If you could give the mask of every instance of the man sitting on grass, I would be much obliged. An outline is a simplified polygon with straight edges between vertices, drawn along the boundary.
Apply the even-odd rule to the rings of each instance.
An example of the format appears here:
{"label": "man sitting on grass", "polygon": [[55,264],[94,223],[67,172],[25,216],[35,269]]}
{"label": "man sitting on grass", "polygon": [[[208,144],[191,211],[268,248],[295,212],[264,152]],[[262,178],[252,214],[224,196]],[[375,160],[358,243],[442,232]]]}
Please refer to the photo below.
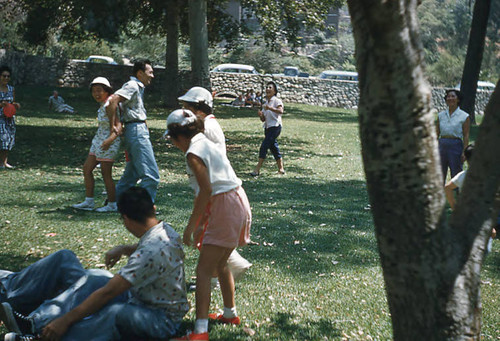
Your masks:
{"label": "man sitting on grass", "polygon": [[140,239],[138,244],[118,246],[105,253],[105,264],[109,269],[125,254],[129,257],[127,264],[114,275],[105,270],[85,270],[73,252],[66,250],[59,251],[16,273],[0,270],[0,317],[11,332],[5,336],[5,340],[33,340],[41,338],[45,340],[107,340],[149,338],[167,338],[177,333],[182,319],[189,308],[185,291],[184,256],[180,236],[167,224],[156,220],[155,207],[147,191],[139,186],[123,192],[118,201],[118,208],[126,228],[131,234]]}
{"label": "man sitting on grass", "polygon": [[50,109],[59,113],[68,113],[72,114],[76,112],[73,107],[65,103],[64,99],[60,96],[56,90],[53,90],[53,95],[49,97],[49,109]]}

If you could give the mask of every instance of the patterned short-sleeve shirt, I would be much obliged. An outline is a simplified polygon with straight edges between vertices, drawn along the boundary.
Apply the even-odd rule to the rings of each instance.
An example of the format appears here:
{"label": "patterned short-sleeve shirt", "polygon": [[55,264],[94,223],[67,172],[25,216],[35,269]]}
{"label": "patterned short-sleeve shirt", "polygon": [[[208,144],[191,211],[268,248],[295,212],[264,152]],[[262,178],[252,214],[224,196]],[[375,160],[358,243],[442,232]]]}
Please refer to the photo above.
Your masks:
{"label": "patterned short-sleeve shirt", "polygon": [[189,309],[189,305],[187,300],[184,267],[184,254],[179,234],[168,224],[160,222],[142,236],[135,251],[129,258],[127,265],[117,273],[133,285],[130,291],[132,295],[131,303],[141,304],[157,309],[163,309],[167,317],[175,321],[181,321],[184,316]]}

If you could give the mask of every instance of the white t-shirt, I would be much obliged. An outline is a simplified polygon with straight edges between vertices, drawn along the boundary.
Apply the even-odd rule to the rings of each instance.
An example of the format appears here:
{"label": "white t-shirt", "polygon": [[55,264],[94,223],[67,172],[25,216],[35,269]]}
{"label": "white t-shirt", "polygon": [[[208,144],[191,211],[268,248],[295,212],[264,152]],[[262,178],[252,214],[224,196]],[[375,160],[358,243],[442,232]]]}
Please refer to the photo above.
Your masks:
{"label": "white t-shirt", "polygon": [[[282,125],[282,119],[281,117],[282,115],[270,110],[264,109],[262,111],[265,117],[265,121],[264,126],[265,128],[276,127]],[[283,107],[283,103],[280,99],[275,96],[273,96],[270,100],[265,103],[271,107],[276,108],[280,107],[279,106]]]}
{"label": "white t-shirt", "polygon": [[226,150],[225,137],[223,131],[221,127],[215,118],[215,117],[212,113],[204,118],[204,133],[208,139],[214,143],[224,154],[226,154]]}
{"label": "white t-shirt", "polygon": [[[220,149],[203,134],[199,133],[192,138],[188,149],[185,155],[192,154],[198,156],[204,163],[208,170],[209,178],[212,189],[212,195],[228,192],[242,185],[242,182],[236,175],[226,155],[221,152]],[[199,195],[199,186],[193,173],[188,164],[187,171],[191,187],[194,189],[196,195]]]}

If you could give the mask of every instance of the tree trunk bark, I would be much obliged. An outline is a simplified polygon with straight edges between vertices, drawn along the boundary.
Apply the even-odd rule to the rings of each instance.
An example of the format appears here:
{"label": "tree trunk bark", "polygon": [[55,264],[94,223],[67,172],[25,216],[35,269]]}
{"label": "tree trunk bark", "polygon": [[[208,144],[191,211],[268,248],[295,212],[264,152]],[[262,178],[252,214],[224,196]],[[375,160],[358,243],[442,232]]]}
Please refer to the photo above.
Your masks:
{"label": "tree trunk bark", "polygon": [[172,108],[177,107],[180,87],[178,52],[179,28],[179,0],[169,0],[167,3],[167,9],[168,17],[165,22],[167,35],[166,36],[167,41],[166,50],[166,64],[165,73],[167,81],[163,90],[163,97],[165,106]]}
{"label": "tree trunk bark", "polygon": [[[488,211],[493,200],[492,190],[479,185],[471,206],[457,205],[467,217],[467,227],[447,223],[436,132],[430,105],[431,89],[424,77],[422,47],[418,36],[417,9],[418,0],[348,0],[356,47],[356,56],[360,90],[359,117],[362,154],[389,305],[392,318],[394,340],[479,340],[478,315],[480,305],[479,294],[479,272],[488,232],[491,228]],[[479,168],[473,178],[480,176],[490,177],[490,185],[497,184],[493,191],[498,188],[499,166]],[[498,142],[488,147],[495,150],[497,157],[489,160],[498,164]],[[493,142],[494,134],[486,134],[488,141]],[[484,151],[478,146],[475,150],[481,155]],[[498,118],[493,127],[500,129]],[[466,186],[463,196],[469,191]]]}
{"label": "tree trunk bark", "polygon": [[207,4],[206,0],[189,0],[189,20],[190,48],[193,85],[200,86],[211,89],[209,73],[208,48],[207,12]]}
{"label": "tree trunk bark", "polygon": [[491,0],[476,0],[474,4],[473,16],[471,26],[467,51],[461,83],[461,90],[464,95],[464,99],[460,105],[461,109],[470,114],[471,123],[475,123],[475,102],[477,87],[483,56],[486,33],[491,4]]}

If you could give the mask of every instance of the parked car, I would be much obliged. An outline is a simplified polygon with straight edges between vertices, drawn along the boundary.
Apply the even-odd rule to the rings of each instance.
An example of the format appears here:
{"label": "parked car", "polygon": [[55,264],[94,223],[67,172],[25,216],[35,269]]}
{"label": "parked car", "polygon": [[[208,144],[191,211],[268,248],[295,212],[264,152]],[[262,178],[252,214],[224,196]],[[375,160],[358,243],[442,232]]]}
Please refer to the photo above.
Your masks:
{"label": "parked car", "polygon": [[300,71],[298,67],[288,66],[287,65],[284,69],[283,75],[285,76],[296,77],[309,77],[309,73],[303,72]]}
{"label": "parked car", "polygon": [[319,76],[320,79],[345,80],[348,81],[358,81],[358,73],[356,72],[341,71],[331,70],[326,70],[328,71],[323,71]]}
{"label": "parked car", "polygon": [[[477,90],[482,90],[493,91],[495,88],[496,87],[494,83],[489,82],[485,81],[478,81],[477,86]],[[458,89],[462,88],[460,83],[455,87]]]}
{"label": "parked car", "polygon": [[259,74],[253,66],[241,64],[221,64],[217,66],[210,72],[224,72],[235,73],[254,74]]}
{"label": "parked car", "polygon": [[85,61],[84,59],[84,62],[91,63],[96,63],[107,64],[118,65],[118,64],[113,58],[105,56],[94,55],[90,55]]}

